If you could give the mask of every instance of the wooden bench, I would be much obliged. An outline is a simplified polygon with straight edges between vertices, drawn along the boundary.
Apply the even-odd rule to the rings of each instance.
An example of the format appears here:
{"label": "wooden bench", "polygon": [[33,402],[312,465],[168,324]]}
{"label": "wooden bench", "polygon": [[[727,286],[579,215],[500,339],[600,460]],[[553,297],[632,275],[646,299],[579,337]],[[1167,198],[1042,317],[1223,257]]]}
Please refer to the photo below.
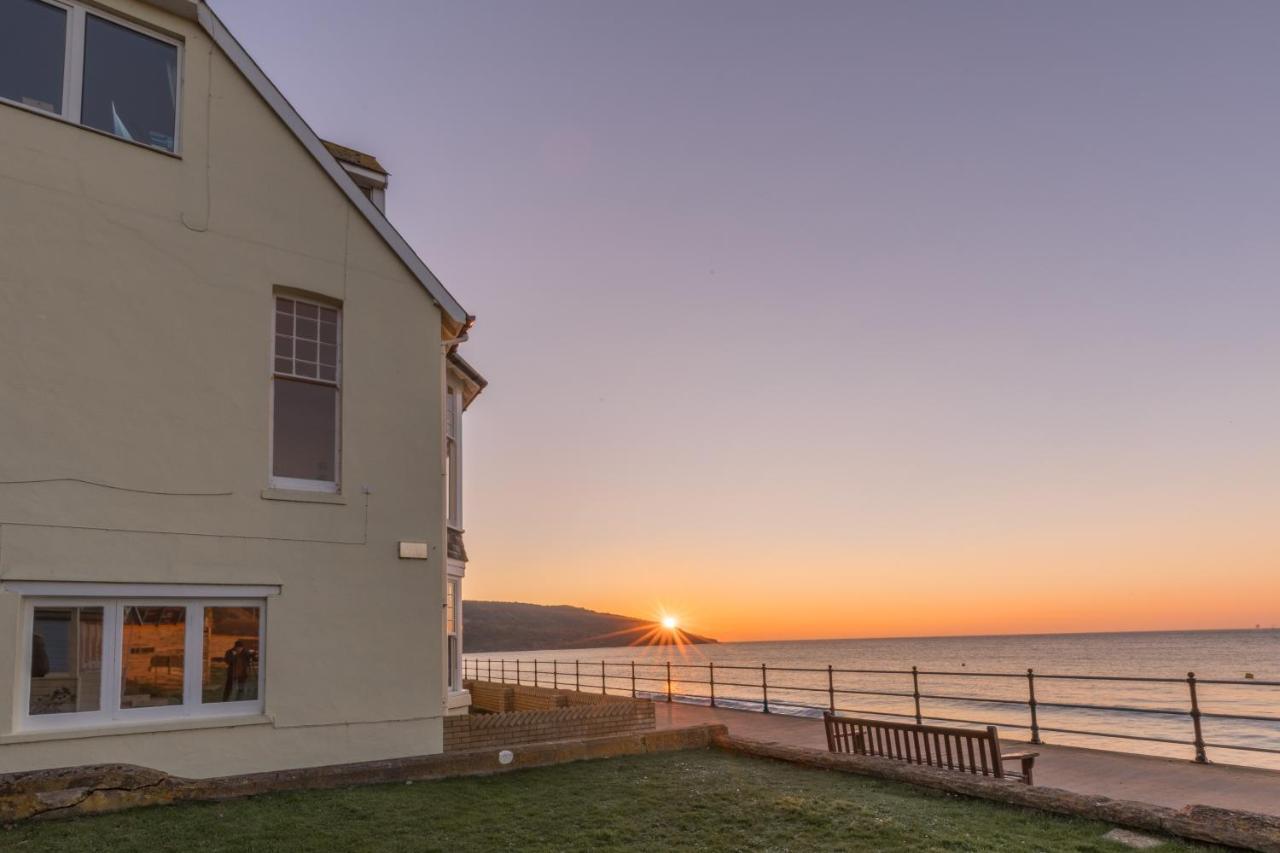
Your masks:
{"label": "wooden bench", "polygon": [[[967,729],[891,722],[835,715],[828,712],[823,717],[830,752],[874,756],[980,775],[1016,779],[1028,785],[1033,784],[1033,766],[1038,753],[1020,753],[1002,754],[996,726],[988,726],[984,729]],[[1004,769],[1004,761],[1020,761],[1021,772]]]}

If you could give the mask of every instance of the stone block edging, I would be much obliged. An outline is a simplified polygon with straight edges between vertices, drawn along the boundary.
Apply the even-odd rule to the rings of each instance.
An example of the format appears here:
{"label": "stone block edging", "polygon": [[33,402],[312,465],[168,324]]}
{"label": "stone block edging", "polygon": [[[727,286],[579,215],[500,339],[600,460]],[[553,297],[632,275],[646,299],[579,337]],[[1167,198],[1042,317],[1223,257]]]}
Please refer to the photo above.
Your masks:
{"label": "stone block edging", "polygon": [[841,754],[732,736],[726,731],[711,738],[714,746],[728,751],[813,767],[897,781],[962,795],[1025,807],[1052,813],[1093,819],[1122,826],[1266,853],[1280,853],[1280,817],[1195,804],[1177,809],[1134,801],[1087,795],[1054,788],[1025,785],[1017,782],[916,765],[876,757]]}
{"label": "stone block edging", "polygon": [[0,824],[86,815],[181,802],[220,801],[268,793],[440,779],[461,776],[485,775],[576,761],[709,747],[713,737],[726,731],[722,725],[701,725],[617,736],[512,746],[510,763],[502,765],[497,748],[203,779],[187,779],[132,765],[96,765],[0,775]]}

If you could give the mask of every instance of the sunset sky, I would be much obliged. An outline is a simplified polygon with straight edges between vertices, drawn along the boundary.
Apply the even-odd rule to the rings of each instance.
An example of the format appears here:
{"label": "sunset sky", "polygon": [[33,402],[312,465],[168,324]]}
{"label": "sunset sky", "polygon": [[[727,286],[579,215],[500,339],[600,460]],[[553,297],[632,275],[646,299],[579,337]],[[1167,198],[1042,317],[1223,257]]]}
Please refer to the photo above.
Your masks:
{"label": "sunset sky", "polygon": [[1280,4],[1256,2],[712,2],[425,2],[421,0],[214,0],[229,26],[320,135],[376,154],[390,170],[389,216],[479,322],[463,352],[493,383],[466,418],[467,598],[574,604],[644,617],[669,608],[687,629],[728,640],[1275,625],[1280,615]]}

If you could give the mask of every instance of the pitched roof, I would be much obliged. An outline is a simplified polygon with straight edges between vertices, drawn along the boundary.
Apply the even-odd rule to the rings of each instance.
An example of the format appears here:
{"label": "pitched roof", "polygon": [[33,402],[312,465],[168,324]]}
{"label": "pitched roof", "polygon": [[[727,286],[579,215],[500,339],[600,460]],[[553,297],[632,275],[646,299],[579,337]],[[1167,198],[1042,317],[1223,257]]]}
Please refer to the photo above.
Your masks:
{"label": "pitched roof", "polygon": [[[449,320],[462,330],[468,328],[474,320],[431,271],[385,216],[359,188],[331,152],[261,69],[204,0],[145,0],[153,5],[186,18],[196,20],[314,159],[424,287]],[[378,170],[385,172],[375,159],[370,157]]]}

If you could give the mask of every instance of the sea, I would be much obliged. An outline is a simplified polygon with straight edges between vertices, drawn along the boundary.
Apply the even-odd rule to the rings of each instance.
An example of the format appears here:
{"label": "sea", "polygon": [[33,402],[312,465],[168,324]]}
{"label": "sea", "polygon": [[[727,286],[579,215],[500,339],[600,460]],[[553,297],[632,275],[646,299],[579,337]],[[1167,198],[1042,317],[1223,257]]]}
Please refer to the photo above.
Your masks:
{"label": "sea", "polygon": [[834,686],[836,708],[843,712],[914,721],[917,682],[923,721],[940,725],[995,724],[1010,739],[1030,740],[1031,669],[1042,742],[1190,759],[1195,757],[1189,674],[1193,672],[1206,756],[1211,762],[1280,768],[1280,629],[823,640],[639,646],[466,655],[468,675],[509,680],[532,684],[600,690],[602,664],[609,693],[629,693],[634,662],[637,694],[667,699],[667,667],[670,663],[672,700],[708,705],[710,664],[714,664],[717,706],[762,712],[765,698],[760,683],[767,680],[769,712],[817,718],[829,706]]}

